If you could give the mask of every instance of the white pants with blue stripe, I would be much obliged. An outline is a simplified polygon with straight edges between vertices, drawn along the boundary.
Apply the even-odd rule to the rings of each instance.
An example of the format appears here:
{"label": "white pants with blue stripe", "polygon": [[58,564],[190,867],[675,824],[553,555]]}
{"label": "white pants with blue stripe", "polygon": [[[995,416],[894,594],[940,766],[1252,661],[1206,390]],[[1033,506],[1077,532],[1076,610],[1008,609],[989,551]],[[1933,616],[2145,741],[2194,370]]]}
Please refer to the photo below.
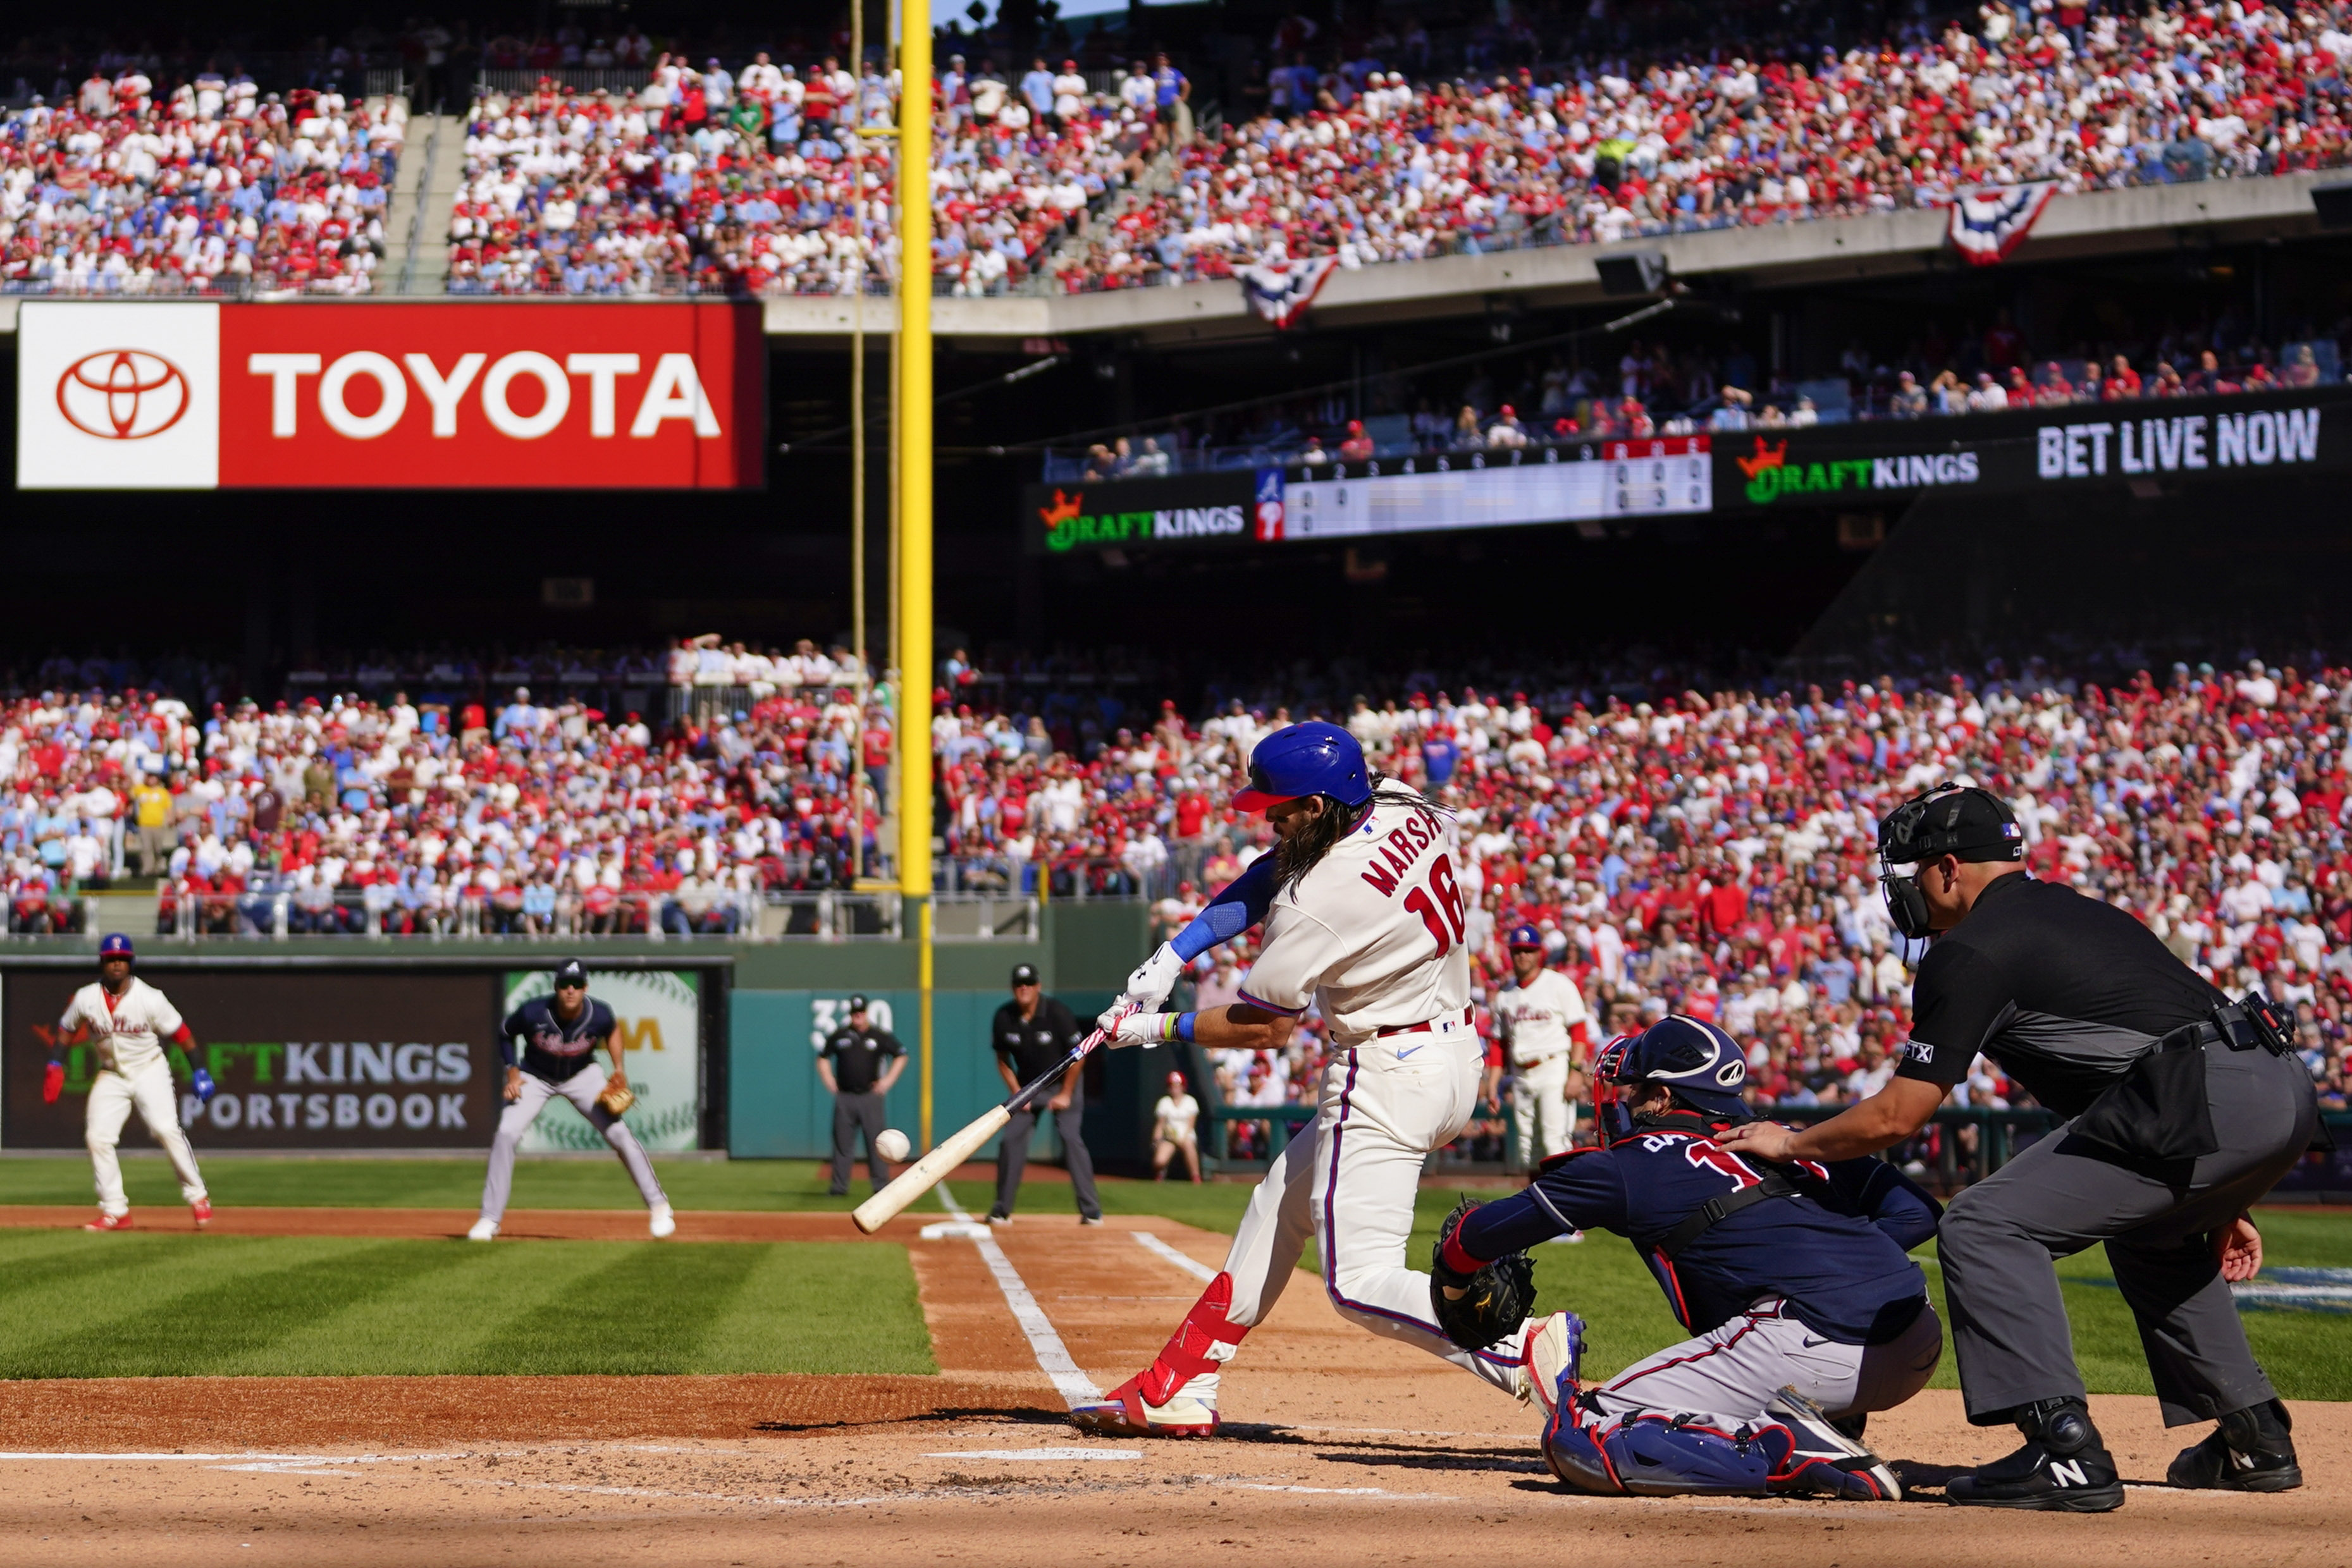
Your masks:
{"label": "white pants with blue stripe", "polygon": [[1426,1155],[1458,1137],[1475,1112],[1484,1053],[1475,1031],[1457,1022],[1452,1028],[1382,1038],[1333,1061],[1324,1071],[1312,1136],[1294,1138],[1254,1193],[1224,1265],[1234,1288],[1229,1320],[1248,1327],[1262,1322],[1289,1281],[1310,1238],[1319,1246],[1324,1287],[1338,1312],[1378,1334],[1419,1346],[1509,1392],[1516,1385],[1519,1346],[1509,1339],[1478,1354],[1460,1351],[1446,1339],[1432,1318],[1429,1275],[1407,1266],[1418,1184]]}

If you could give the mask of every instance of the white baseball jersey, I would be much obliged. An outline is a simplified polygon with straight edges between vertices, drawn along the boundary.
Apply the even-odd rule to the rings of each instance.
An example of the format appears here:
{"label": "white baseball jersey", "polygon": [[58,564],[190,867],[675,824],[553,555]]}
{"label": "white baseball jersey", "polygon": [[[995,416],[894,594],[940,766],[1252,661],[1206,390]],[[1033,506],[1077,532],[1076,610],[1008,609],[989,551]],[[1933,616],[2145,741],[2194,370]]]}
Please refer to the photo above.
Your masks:
{"label": "white baseball jersey", "polygon": [[1570,1031],[1577,1024],[1589,1022],[1590,1016],[1577,986],[1562,972],[1546,967],[1526,988],[1515,984],[1498,992],[1491,1009],[1507,1040],[1511,1063],[1519,1066],[1532,1065],[1568,1054],[1573,1045]]}
{"label": "white baseball jersey", "polygon": [[1341,1050],[1364,1044],[1381,1030],[1465,1018],[1470,992],[1465,905],[1456,873],[1460,852],[1453,817],[1405,806],[1376,804],[1364,822],[1336,844],[1314,868],[1275,898],[1266,918],[1260,955],[1241,986],[1242,999],[1292,1015],[1318,1006]]}
{"label": "white baseball jersey", "polygon": [[1199,1112],[1198,1101],[1188,1093],[1181,1096],[1161,1096],[1154,1106],[1154,1136],[1172,1142],[1183,1142],[1193,1138]]}
{"label": "white baseball jersey", "polygon": [[76,992],[60,1021],[60,1032],[69,1032],[79,1024],[88,1024],[102,1066],[128,1076],[162,1057],[163,1042],[183,1028],[183,1018],[160,991],[133,976],[119,998],[109,994],[101,983],[92,982]]}

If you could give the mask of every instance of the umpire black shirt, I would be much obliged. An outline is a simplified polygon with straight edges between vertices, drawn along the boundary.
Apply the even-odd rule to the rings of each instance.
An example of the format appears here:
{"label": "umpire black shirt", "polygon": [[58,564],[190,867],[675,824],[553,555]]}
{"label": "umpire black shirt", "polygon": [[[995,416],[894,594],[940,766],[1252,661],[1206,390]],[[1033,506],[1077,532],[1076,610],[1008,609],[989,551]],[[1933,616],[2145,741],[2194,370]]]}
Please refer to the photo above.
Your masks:
{"label": "umpire black shirt", "polygon": [[1987,884],[1961,924],[1936,938],[1917,967],[1913,995],[1914,1025],[1895,1075],[1948,1086],[1962,1082],[1979,1051],[1991,1058],[2037,1101],[2067,1118],[2077,1115],[2156,1040],[2176,1029],[2205,1019],[2225,997],[2183,964],[2133,915],[2063,886],[2018,872]]}
{"label": "umpire black shirt", "polygon": [[992,1043],[1000,1060],[1009,1063],[1017,1081],[1024,1085],[1053,1067],[1084,1037],[1071,1010],[1056,998],[1041,996],[1034,1015],[1024,1020],[1017,1002],[1008,1001],[996,1009],[992,1030]]}
{"label": "umpire black shirt", "polygon": [[891,1032],[868,1027],[863,1030],[845,1025],[829,1036],[820,1054],[832,1061],[837,1093],[860,1094],[873,1091],[881,1075],[887,1059],[903,1054],[903,1046]]}

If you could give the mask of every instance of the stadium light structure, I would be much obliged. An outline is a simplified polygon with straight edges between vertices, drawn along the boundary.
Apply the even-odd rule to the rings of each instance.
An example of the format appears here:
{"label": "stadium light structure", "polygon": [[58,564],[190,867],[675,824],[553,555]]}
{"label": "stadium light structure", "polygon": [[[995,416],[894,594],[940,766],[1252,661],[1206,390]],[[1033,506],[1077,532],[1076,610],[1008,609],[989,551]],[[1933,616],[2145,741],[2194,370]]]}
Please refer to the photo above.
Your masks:
{"label": "stadium light structure", "polygon": [[899,487],[896,572],[898,583],[897,748],[899,766],[899,865],[902,900],[912,902],[917,918],[919,1009],[919,1147],[932,1145],[934,1069],[931,719],[933,614],[931,221],[928,176],[931,130],[931,23],[929,10],[901,2],[899,60],[901,84],[896,192],[899,229],[899,367],[891,421]]}

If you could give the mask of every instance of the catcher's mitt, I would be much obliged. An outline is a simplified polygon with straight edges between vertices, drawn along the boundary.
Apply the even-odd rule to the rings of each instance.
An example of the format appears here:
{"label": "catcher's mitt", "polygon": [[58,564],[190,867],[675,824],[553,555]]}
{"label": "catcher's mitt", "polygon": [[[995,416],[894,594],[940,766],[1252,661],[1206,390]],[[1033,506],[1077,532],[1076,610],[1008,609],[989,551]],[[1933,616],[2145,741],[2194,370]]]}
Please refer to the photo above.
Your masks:
{"label": "catcher's mitt", "polygon": [[634,1104],[636,1097],[625,1083],[609,1083],[597,1097],[596,1103],[610,1115],[617,1118],[625,1114]]}
{"label": "catcher's mitt", "polygon": [[1536,1297],[1532,1263],[1524,1251],[1514,1252],[1486,1262],[1475,1273],[1465,1275],[1445,1266],[1444,1249],[1477,1202],[1465,1197],[1444,1219],[1433,1251],[1431,1292],[1433,1312],[1449,1340],[1459,1348],[1475,1351],[1485,1348],[1517,1330],[1531,1312]]}

